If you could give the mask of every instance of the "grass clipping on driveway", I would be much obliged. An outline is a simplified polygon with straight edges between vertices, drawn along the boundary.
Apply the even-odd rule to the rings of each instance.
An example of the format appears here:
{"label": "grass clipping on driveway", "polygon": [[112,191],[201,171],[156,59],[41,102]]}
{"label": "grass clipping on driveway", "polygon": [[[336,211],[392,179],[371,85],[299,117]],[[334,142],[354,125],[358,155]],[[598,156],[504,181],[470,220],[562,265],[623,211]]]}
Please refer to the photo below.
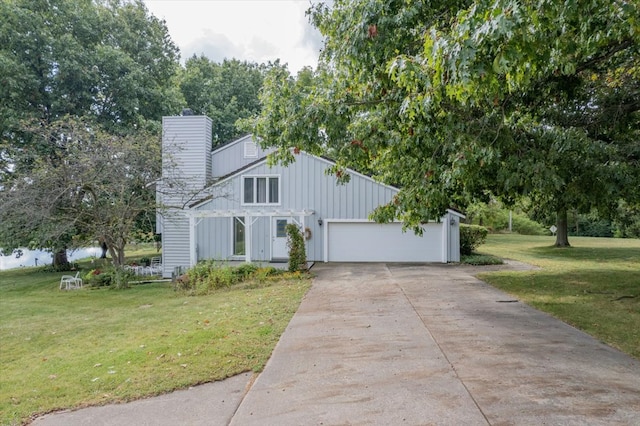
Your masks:
{"label": "grass clipping on driveway", "polygon": [[490,235],[486,245],[480,246],[480,251],[501,257],[519,260],[542,268],[532,271],[485,273],[480,275],[481,279],[515,296],[522,301],[550,314],[635,357],[640,359],[640,240],[630,239],[570,237],[571,248],[552,248],[554,237],[537,237],[514,235]]}
{"label": "grass clipping on driveway", "polygon": [[167,283],[146,284],[120,291],[106,289],[58,290],[61,273],[47,273],[30,269],[0,272],[0,424],[11,424],[23,422],[35,414],[61,409],[132,400],[202,383],[219,380],[247,371],[261,371],[310,285],[310,280],[305,278],[271,282],[257,288],[238,287],[219,291],[205,296],[193,297],[178,293]]}

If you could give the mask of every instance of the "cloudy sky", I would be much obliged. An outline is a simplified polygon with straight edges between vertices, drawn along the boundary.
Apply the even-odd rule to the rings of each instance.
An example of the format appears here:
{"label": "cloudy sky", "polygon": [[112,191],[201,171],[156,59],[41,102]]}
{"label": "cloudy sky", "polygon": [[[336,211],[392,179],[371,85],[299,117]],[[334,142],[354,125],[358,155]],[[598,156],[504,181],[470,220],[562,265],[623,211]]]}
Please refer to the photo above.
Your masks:
{"label": "cloudy sky", "polygon": [[180,49],[183,61],[194,54],[198,55],[203,54],[213,61],[219,62],[226,58],[233,58],[262,63],[280,58],[282,63],[288,63],[290,71],[294,73],[305,66],[316,66],[321,43],[321,36],[309,22],[305,12],[309,7],[310,0],[144,0],[149,11],[157,17],[165,20],[171,37]]}

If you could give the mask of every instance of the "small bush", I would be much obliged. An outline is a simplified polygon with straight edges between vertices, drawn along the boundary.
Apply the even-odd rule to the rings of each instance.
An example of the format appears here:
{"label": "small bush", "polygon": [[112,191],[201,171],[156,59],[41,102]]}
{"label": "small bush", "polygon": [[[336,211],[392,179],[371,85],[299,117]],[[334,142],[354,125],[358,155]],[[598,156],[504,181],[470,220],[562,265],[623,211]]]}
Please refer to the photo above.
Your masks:
{"label": "small bush", "polygon": [[287,240],[287,244],[289,248],[289,266],[288,268],[289,272],[303,271],[306,270],[307,262],[304,236],[298,226],[294,224],[288,224],[285,229],[288,238]]}
{"label": "small bush", "polygon": [[79,269],[80,269],[80,267],[78,263],[73,262],[69,262],[64,264],[54,266],[53,264],[49,264],[42,267],[41,271],[46,273],[53,272],[60,272],[75,271]]}
{"label": "small bush", "polygon": [[219,289],[226,288],[242,283],[244,284],[245,288],[255,288],[263,286],[268,283],[282,279],[299,279],[307,275],[300,271],[292,272],[288,272],[269,266],[260,267],[254,264],[246,263],[237,267],[233,267],[223,263],[210,260],[200,262],[195,266],[187,270],[184,274],[177,276],[174,280],[174,288],[178,291],[184,291],[190,294],[197,295],[205,295]]}
{"label": "small bush", "polygon": [[120,267],[118,268],[112,268],[109,270],[109,274],[111,277],[111,282],[110,287],[117,289],[126,289],[131,287],[131,281],[136,280],[136,276],[134,272]]}
{"label": "small bush", "polygon": [[546,235],[550,233],[544,226],[537,222],[532,220],[525,215],[521,214],[514,214],[512,218],[512,230],[522,235]]}
{"label": "small bush", "polygon": [[460,251],[461,255],[469,255],[473,253],[475,249],[485,242],[488,232],[487,228],[481,226],[475,225],[460,224]]}
{"label": "small bush", "polygon": [[258,266],[252,263],[245,263],[235,268],[234,272],[239,279],[240,281],[244,280],[252,275],[258,270]]}
{"label": "small bush", "polygon": [[182,289],[192,291],[199,295],[207,294],[214,290],[229,287],[241,280],[233,267],[214,261],[210,260],[208,261],[200,262],[186,272],[186,279],[182,279],[179,285]]}
{"label": "small bush", "polygon": [[83,279],[83,284],[93,287],[98,287],[109,286],[111,283],[111,278],[112,280],[111,274],[107,273],[107,271],[102,269],[93,269],[87,273]]}
{"label": "small bush", "polygon": [[279,275],[280,271],[275,268],[271,266],[266,266],[268,267],[263,267],[259,268],[254,272],[253,277],[255,279],[259,281],[259,282],[263,282],[267,280],[272,277]]}
{"label": "small bush", "polygon": [[132,281],[135,281],[136,277],[133,271],[126,270],[123,268],[110,267],[103,269],[98,268],[90,270],[83,278],[84,284],[93,287],[103,287],[108,286],[117,289],[125,289],[130,287]]}
{"label": "small bush", "polygon": [[173,282],[175,290],[180,291],[190,291],[192,288],[189,278],[187,274],[183,274],[178,276],[173,280]]}

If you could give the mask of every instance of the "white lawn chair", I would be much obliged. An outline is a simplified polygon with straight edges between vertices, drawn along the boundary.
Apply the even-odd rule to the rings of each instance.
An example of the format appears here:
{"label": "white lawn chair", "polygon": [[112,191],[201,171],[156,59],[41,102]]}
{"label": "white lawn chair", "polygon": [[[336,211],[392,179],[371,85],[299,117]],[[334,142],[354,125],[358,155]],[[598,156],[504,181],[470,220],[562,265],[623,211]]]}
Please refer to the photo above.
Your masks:
{"label": "white lawn chair", "polygon": [[162,268],[161,257],[153,257],[152,259],[151,257],[150,267],[151,275],[158,275],[162,274]]}
{"label": "white lawn chair", "polygon": [[83,280],[79,277],[80,271],[78,271],[75,276],[69,275],[62,275],[60,282],[60,289],[70,290],[84,287],[83,286]]}

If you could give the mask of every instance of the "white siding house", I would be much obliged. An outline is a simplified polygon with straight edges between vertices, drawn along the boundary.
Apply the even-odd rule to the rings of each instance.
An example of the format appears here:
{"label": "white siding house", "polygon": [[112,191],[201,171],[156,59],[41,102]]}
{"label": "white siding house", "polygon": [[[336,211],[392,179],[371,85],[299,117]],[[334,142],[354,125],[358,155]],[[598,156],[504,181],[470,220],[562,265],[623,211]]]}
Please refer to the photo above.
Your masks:
{"label": "white siding house", "polygon": [[[349,184],[338,184],[335,177],[324,172],[334,164],[329,160],[301,152],[296,155],[296,161],[288,166],[268,166],[266,159],[267,151],[262,150],[249,135],[218,148],[209,154],[211,123],[206,116],[187,116],[183,117],[166,117],[163,121],[163,149],[166,154],[166,176],[186,177],[189,185],[184,185],[188,193],[164,196],[164,204],[184,204],[164,211],[162,229],[164,275],[170,277],[175,267],[191,265],[202,259],[262,261],[282,260],[288,257],[284,228],[287,223],[296,223],[305,231],[307,256],[310,261],[337,262],[459,262],[459,229],[460,213],[450,210],[437,222],[424,224],[422,237],[403,231],[400,223],[379,224],[369,221],[369,216],[376,207],[391,202],[398,189],[380,183],[352,170]],[[207,187],[199,201],[188,202],[194,191]]]}

